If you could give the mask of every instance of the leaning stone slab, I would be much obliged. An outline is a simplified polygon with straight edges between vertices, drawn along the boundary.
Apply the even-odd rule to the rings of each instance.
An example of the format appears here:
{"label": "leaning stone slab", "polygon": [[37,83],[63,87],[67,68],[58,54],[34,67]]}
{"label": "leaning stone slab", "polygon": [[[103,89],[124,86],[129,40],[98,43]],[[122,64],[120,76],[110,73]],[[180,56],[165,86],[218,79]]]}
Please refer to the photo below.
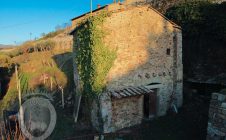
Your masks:
{"label": "leaning stone slab", "polygon": [[222,109],[222,114],[226,116],[226,109]]}
{"label": "leaning stone slab", "polygon": [[217,135],[223,136],[222,135],[224,134],[219,132],[221,131],[217,131],[219,130],[212,128],[214,127],[208,127],[207,131],[208,135],[212,136]]}
{"label": "leaning stone slab", "polygon": [[209,119],[207,131],[208,132],[207,139],[208,140],[219,140],[221,139],[218,139],[226,136],[226,95],[225,95],[218,93],[213,93],[212,96],[212,98],[210,102],[209,113]]}
{"label": "leaning stone slab", "polygon": [[216,93],[212,93],[212,99],[216,99],[214,100],[218,99],[218,95],[220,94]]}
{"label": "leaning stone slab", "polygon": [[218,94],[218,101],[222,101],[221,102],[225,101],[226,97],[226,96],[222,94]]}
{"label": "leaning stone slab", "polygon": [[226,109],[226,103],[222,103],[221,106],[221,107]]}

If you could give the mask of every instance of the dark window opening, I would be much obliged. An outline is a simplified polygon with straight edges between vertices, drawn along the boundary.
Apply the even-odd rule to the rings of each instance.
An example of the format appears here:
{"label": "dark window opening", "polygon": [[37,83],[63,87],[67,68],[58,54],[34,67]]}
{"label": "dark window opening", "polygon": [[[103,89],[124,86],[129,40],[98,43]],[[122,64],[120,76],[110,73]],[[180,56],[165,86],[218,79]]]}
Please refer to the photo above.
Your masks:
{"label": "dark window opening", "polygon": [[169,55],[170,55],[171,51],[168,47],[166,54]]}

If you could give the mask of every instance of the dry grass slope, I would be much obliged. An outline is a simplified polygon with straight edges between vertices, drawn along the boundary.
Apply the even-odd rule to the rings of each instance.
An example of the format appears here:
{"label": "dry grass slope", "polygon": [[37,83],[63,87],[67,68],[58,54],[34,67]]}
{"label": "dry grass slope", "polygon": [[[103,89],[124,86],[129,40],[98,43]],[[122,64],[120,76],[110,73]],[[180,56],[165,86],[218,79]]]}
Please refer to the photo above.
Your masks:
{"label": "dry grass slope", "polygon": [[[37,90],[37,89],[51,92],[56,92],[61,85],[66,91],[70,91],[68,84],[72,80],[70,75],[72,70],[72,64],[64,64],[70,62],[71,55],[71,49],[72,41],[71,37],[67,35],[67,31],[61,32],[56,35],[48,37],[46,36],[43,38],[36,41],[30,41],[25,43],[20,46],[9,51],[0,51],[0,66],[9,68],[9,70],[14,71],[14,66],[17,65],[19,66],[19,75],[21,87],[22,94],[26,94],[30,91]],[[8,91],[4,97],[0,102],[0,115],[3,109],[16,109],[18,105],[17,101],[18,101],[17,95],[16,80],[16,76],[14,72],[10,79]],[[65,68],[64,66],[69,66],[69,68]]]}

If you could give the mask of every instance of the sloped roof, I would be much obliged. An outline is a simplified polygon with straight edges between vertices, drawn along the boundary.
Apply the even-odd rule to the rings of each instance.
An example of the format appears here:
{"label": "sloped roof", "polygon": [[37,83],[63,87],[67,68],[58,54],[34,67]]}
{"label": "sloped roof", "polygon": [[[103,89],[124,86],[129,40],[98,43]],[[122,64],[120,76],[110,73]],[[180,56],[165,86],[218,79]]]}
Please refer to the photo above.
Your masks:
{"label": "sloped roof", "polygon": [[128,87],[118,90],[109,91],[107,92],[108,94],[109,95],[114,98],[118,98],[117,99],[129,97],[141,95],[153,93],[155,92],[153,90],[148,88],[144,86],[140,86],[138,87]]}
{"label": "sloped roof", "polygon": [[164,15],[154,8],[150,6],[149,8],[151,9],[162,17],[173,25],[173,27],[177,28],[182,29],[181,26],[178,25],[171,20],[169,19]]}
{"label": "sloped roof", "polygon": [[[71,21],[78,19],[88,14],[90,14],[90,12],[86,12],[88,13],[85,13],[79,16],[72,18]],[[103,6],[92,11],[93,13],[101,10],[107,7],[109,5],[104,5],[106,6]]]}
{"label": "sloped roof", "polygon": [[[181,27],[169,19],[157,10],[151,6],[148,7],[151,9],[159,15],[169,22],[173,25],[173,27],[181,29]],[[72,21],[83,17],[88,14],[90,14],[90,12],[86,12],[88,13],[85,13],[70,20]],[[110,5],[106,5],[104,6],[103,6],[99,8],[92,11],[94,13],[103,9],[104,9]],[[70,34],[74,34],[72,33],[76,30],[74,29],[70,32]]]}

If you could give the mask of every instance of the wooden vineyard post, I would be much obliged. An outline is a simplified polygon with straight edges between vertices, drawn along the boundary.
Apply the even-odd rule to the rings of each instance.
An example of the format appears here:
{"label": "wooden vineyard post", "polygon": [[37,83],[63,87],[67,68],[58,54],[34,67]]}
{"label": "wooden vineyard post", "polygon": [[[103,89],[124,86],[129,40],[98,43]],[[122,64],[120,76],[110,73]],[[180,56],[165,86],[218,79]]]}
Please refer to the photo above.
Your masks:
{"label": "wooden vineyard post", "polygon": [[18,68],[16,64],[15,68],[16,78],[17,86],[18,94],[19,104],[20,108],[22,104],[21,94],[21,90],[20,81],[18,74]]}
{"label": "wooden vineyard post", "polygon": [[43,74],[44,86],[46,82],[46,76],[47,75]]}
{"label": "wooden vineyard post", "polygon": [[[77,66],[74,62],[73,65],[73,69],[74,73],[73,74],[75,85],[76,88],[75,88],[74,92],[76,92],[75,98],[74,109],[73,114],[75,124],[76,122],[77,124],[78,117],[80,106],[82,96],[81,92],[82,94],[82,90],[79,79],[78,67]],[[79,48],[80,46],[80,42],[78,38],[77,37],[77,42]],[[74,53],[74,58],[76,57],[76,53]]]}
{"label": "wooden vineyard post", "polygon": [[53,89],[53,84],[52,77],[50,77],[50,82],[51,92]]}
{"label": "wooden vineyard post", "polygon": [[62,87],[63,86],[59,86],[59,87],[61,90],[62,102],[62,106],[64,109],[64,91]]}

